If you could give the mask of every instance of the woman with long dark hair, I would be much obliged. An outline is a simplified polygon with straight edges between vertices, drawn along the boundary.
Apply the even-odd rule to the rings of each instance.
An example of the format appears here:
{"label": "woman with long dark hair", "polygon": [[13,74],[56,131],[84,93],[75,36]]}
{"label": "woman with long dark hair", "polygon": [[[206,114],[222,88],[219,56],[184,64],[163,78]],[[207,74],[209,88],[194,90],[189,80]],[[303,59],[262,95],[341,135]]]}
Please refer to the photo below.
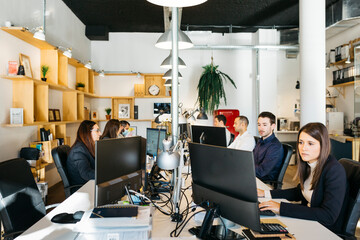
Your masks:
{"label": "woman with long dark hair", "polygon": [[76,139],[74,143],[71,148],[66,164],[67,169],[69,177],[70,185],[81,185],[85,184],[89,180],[95,178],[95,141],[99,140],[101,134],[100,130],[98,126],[94,121],[84,120],[80,125],[78,130]]}
{"label": "woman with long dark hair", "polygon": [[258,189],[258,197],[284,198],[290,201],[301,201],[301,204],[297,204],[271,201],[264,202],[259,204],[260,210],[271,210],[276,213],[285,216],[317,221],[334,232],[340,233],[344,218],[344,212],[346,203],[347,183],[345,171],[341,164],[330,154],[330,139],[326,127],[321,123],[309,123],[302,127],[299,132],[297,142],[297,150],[298,168],[297,175],[301,183],[295,188],[283,190],[272,190],[269,192]]}
{"label": "woman with long dark hair", "polygon": [[104,139],[117,138],[122,130],[120,123],[120,121],[116,119],[110,119],[106,124],[102,135],[101,135],[100,139]]}

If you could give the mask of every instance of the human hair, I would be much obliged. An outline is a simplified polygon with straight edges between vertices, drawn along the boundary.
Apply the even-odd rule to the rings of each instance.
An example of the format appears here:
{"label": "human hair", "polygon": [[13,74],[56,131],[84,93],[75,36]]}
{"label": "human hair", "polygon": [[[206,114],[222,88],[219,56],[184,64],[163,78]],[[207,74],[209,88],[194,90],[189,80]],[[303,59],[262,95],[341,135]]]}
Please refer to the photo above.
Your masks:
{"label": "human hair", "polygon": [[103,137],[112,138],[116,138],[119,130],[120,128],[120,121],[116,119],[110,119],[107,123],[104,129],[104,131],[100,138],[101,139],[105,138]]}
{"label": "human hair", "polygon": [[130,127],[130,123],[129,122],[125,120],[121,120],[120,123],[121,126],[125,128],[128,124]]}
{"label": "human hair", "polygon": [[225,126],[227,121],[227,120],[225,116],[223,115],[216,115],[215,118],[220,122],[221,120],[224,124]]}
{"label": "human hair", "polygon": [[299,159],[298,164],[297,176],[299,176],[301,189],[304,189],[304,184],[305,180],[309,177],[311,171],[310,167],[307,163],[303,161],[298,150],[300,134],[303,132],[309,135],[320,143],[320,152],[315,169],[314,168],[314,173],[311,184],[311,190],[315,189],[318,183],[325,164],[330,154],[331,148],[330,139],[326,127],[322,123],[316,122],[312,122],[314,123],[309,123],[304,126],[299,130],[296,147],[296,151],[297,159]]}
{"label": "human hair", "polygon": [[246,127],[248,126],[249,122],[247,117],[242,115],[235,118],[239,118],[240,122],[241,122],[245,123]]}
{"label": "human hair", "polygon": [[276,118],[274,114],[270,112],[261,112],[258,116],[258,118],[269,118],[270,120],[271,125],[274,124],[275,124],[276,120]]}
{"label": "human hair", "polygon": [[79,142],[84,144],[89,151],[92,156],[95,157],[95,143],[92,138],[91,131],[96,123],[93,121],[87,120],[83,120],[85,121],[82,121],[78,129],[77,134],[76,140],[72,146],[72,148]]}

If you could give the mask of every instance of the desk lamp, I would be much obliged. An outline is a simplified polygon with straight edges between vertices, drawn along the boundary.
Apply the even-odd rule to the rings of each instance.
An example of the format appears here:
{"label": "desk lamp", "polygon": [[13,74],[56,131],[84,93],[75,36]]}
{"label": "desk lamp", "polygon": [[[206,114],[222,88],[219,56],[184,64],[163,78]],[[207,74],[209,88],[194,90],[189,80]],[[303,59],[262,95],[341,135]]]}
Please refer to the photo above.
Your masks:
{"label": "desk lamp", "polygon": [[180,213],[179,202],[181,190],[182,176],[183,161],[184,151],[183,146],[181,141],[178,141],[174,148],[171,151],[171,147],[172,141],[170,140],[163,140],[164,151],[160,153],[157,160],[157,164],[159,168],[166,170],[173,170],[174,189],[173,196],[173,201],[175,208],[175,213],[171,214],[172,221],[177,222],[182,222],[182,216]]}

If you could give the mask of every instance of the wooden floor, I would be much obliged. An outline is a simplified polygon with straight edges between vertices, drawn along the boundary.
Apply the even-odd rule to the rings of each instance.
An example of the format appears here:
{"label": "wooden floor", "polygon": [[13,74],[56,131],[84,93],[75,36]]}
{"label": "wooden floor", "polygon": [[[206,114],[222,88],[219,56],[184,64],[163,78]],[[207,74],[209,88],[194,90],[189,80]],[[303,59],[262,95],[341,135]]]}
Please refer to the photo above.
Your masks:
{"label": "wooden floor", "polygon": [[[64,190],[62,182],[59,183],[49,188],[48,192],[47,201],[46,205],[54,204],[56,203],[60,203],[65,200],[65,197]],[[297,167],[296,165],[289,165],[285,174],[283,184],[283,188],[285,189],[295,187],[297,186],[298,182],[293,179],[296,173]],[[359,220],[358,226],[356,232],[357,239],[360,240],[360,222]]]}

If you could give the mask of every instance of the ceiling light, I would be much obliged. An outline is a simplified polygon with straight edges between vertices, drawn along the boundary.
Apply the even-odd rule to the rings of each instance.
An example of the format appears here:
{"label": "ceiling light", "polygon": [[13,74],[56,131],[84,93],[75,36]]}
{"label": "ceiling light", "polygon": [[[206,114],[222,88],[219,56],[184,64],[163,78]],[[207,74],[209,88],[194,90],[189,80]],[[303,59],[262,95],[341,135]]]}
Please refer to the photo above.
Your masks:
{"label": "ceiling light", "polygon": [[139,78],[141,78],[141,73],[139,72],[138,71],[136,77]]}
{"label": "ceiling light", "polygon": [[347,60],[345,62],[346,64],[350,64],[351,63],[350,56],[348,56]]}
{"label": "ceiling light", "polygon": [[[172,85],[172,79],[167,79],[164,85],[164,86],[168,87],[167,86],[171,87]],[[180,82],[178,82],[178,86],[180,86]]]}
{"label": "ceiling light", "polygon": [[[162,34],[155,45],[158,48],[164,49],[168,49],[168,50],[172,49],[172,33],[171,29],[168,29]],[[193,47],[193,44],[190,39],[185,33],[180,30],[178,30],[178,49],[187,49]]]}
{"label": "ceiling light", "polygon": [[37,27],[35,30],[35,32],[33,36],[35,38],[40,40],[45,41],[45,35],[42,25],[41,27]]}
{"label": "ceiling light", "polygon": [[[160,67],[170,69],[172,68],[172,53],[170,53],[170,55],[161,63]],[[178,58],[178,68],[186,68],[186,65],[183,60],[179,57]]]}
{"label": "ceiling light", "polygon": [[105,73],[104,70],[101,70],[101,72],[99,74],[100,77],[105,77]]}
{"label": "ceiling light", "polygon": [[[172,69],[169,70],[164,74],[162,78],[165,79],[172,79]],[[178,79],[183,79],[183,78],[180,72],[178,72]]]}
{"label": "ceiling light", "polygon": [[63,55],[69,58],[73,57],[72,56],[72,49],[70,48],[66,48],[66,49],[63,53]]}
{"label": "ceiling light", "polygon": [[207,1],[208,0],[147,0],[147,1],[156,5],[168,7],[186,7],[195,6],[203,3]]}
{"label": "ceiling light", "polygon": [[85,68],[92,69],[91,62],[92,61],[89,61],[85,64]]}

